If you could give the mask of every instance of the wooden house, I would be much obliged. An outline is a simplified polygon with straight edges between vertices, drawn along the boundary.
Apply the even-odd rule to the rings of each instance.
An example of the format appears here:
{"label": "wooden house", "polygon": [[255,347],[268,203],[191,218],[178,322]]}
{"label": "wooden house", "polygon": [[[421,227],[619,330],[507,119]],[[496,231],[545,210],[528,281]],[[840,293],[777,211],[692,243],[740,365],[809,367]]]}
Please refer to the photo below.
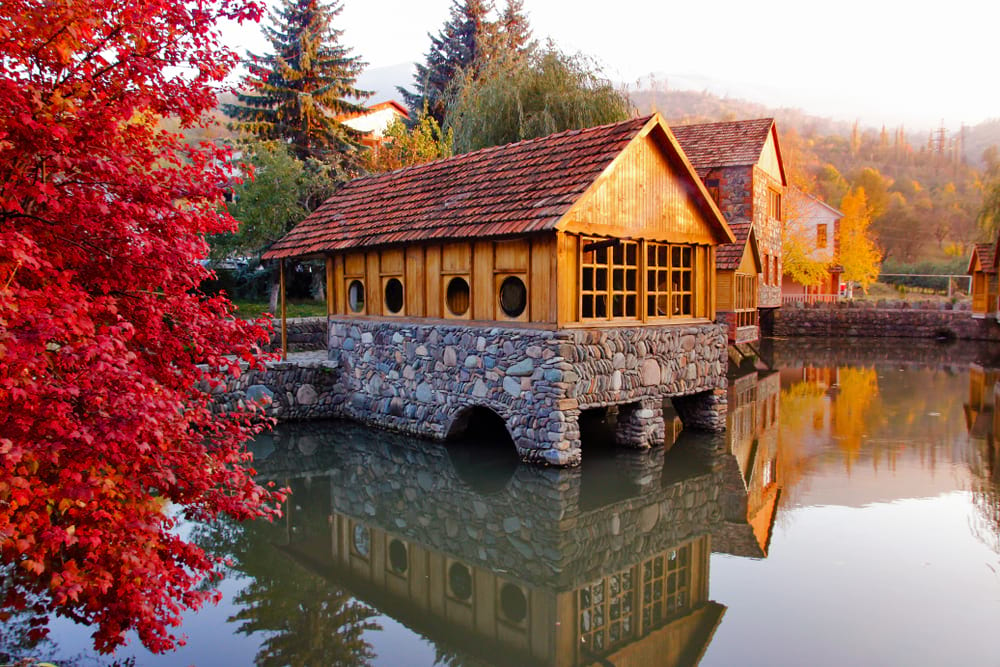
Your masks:
{"label": "wooden house", "polygon": [[972,316],[975,318],[998,317],[998,293],[1000,289],[998,282],[996,245],[992,243],[985,243],[974,246],[967,273],[972,276]]}
{"label": "wooden house", "polygon": [[393,100],[389,100],[372,105],[366,108],[364,112],[338,115],[336,119],[344,125],[362,133],[361,144],[376,151],[385,140],[385,132],[392,123],[397,120],[405,121],[409,119],[409,112],[403,105]]}
{"label": "wooden house", "polygon": [[785,232],[811,259],[825,263],[828,267],[826,279],[820,285],[803,285],[786,275],[782,277],[781,292],[783,302],[801,302],[834,301],[839,298],[841,277],[844,268],[836,263],[839,255],[839,226],[843,213],[818,199],[790,186],[786,191]]}
{"label": "wooden house", "polygon": [[746,219],[729,223],[736,238],[736,243],[721,245],[716,252],[716,305],[718,319],[727,325],[729,343],[734,344],[750,343],[759,340],[758,307],[758,277],[762,271],[761,256],[752,224]]}
{"label": "wooden house", "polygon": [[750,220],[762,259],[762,269],[758,275],[758,309],[775,308],[781,306],[782,240],[783,201],[786,181],[775,122],[770,118],[678,126],[672,128],[679,143],[728,221]]}
{"label": "wooden house", "polygon": [[[350,181],[264,255],[266,259],[325,259],[327,270],[330,356],[352,371],[344,375],[345,415],[391,428],[442,438],[467,421],[470,408],[483,407],[502,416],[522,456],[560,464],[579,460],[578,409],[623,405],[625,431],[644,434],[635,444],[644,447],[662,440],[662,401],[671,397],[687,425],[724,428],[725,363],[716,345],[715,247],[737,240],[663,119],[656,114],[610,125],[565,132]],[[608,348],[614,358],[601,362]]]}

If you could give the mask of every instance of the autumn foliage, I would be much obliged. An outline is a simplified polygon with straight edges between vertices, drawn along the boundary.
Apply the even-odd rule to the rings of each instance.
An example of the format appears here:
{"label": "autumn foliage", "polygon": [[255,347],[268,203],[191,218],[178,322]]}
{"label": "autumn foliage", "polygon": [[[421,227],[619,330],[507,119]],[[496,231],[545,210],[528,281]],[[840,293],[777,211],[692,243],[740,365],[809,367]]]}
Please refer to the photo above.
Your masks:
{"label": "autumn foliage", "polygon": [[184,145],[179,135],[157,129],[156,118],[173,116],[188,128],[216,103],[211,85],[224,77],[236,60],[220,46],[215,26],[219,18],[258,20],[261,8],[251,1],[5,0],[0,11],[0,297],[0,620],[13,609],[32,613],[35,634],[44,633],[44,616],[55,613],[93,626],[95,648],[112,651],[133,630],[153,652],[172,648],[180,612],[200,605],[214,594],[201,584],[221,563],[173,532],[179,518],[209,519],[221,515],[245,519],[273,513],[278,497],[255,483],[241,444],[253,431],[247,413],[214,417],[198,381],[217,372],[239,373],[238,360],[254,364],[267,331],[261,324],[232,319],[227,301],[199,294],[198,286],[208,273],[197,262],[208,253],[203,236],[233,229],[233,219],[218,210],[226,156],[222,148]]}

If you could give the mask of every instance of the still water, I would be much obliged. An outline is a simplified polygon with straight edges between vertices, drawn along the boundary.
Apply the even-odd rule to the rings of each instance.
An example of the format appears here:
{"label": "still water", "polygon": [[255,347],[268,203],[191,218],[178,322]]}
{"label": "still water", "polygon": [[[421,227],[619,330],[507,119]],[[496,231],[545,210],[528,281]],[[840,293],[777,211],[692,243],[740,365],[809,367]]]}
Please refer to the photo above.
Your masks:
{"label": "still water", "polygon": [[[468,442],[445,446],[342,423],[287,425],[253,443],[261,474],[293,489],[283,520],[272,524],[188,526],[192,540],[233,558],[233,570],[222,586],[224,602],[186,618],[187,646],[172,655],[152,656],[132,645],[118,655],[142,665],[318,665],[341,664],[414,665],[886,665],[999,664],[995,634],[1000,615],[1000,477],[993,388],[1000,367],[985,348],[933,345],[778,341],[764,351],[765,364],[735,372],[730,379],[729,428],[725,436],[667,432],[671,447],[636,453],[605,446],[607,424],[596,418],[588,425],[583,466],[568,471],[516,465],[507,448]],[[58,622],[44,654],[103,664],[87,652],[87,630]]]}

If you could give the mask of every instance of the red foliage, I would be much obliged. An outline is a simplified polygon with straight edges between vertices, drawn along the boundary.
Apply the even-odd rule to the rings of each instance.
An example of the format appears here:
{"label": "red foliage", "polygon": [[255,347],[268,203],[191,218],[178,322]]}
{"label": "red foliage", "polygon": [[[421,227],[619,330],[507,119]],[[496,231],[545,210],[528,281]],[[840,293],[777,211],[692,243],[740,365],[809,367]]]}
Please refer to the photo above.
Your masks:
{"label": "red foliage", "polygon": [[0,12],[0,548],[2,609],[29,609],[36,614],[36,631],[44,634],[44,616],[53,612],[95,626],[94,647],[107,652],[123,643],[126,631],[136,631],[149,650],[164,651],[181,641],[171,633],[183,610],[197,607],[214,595],[198,586],[218,572],[220,562],[174,533],[178,515],[204,520],[224,514],[241,520],[273,514],[281,495],[257,486],[241,443],[254,432],[247,413],[215,417],[197,383],[210,373],[197,365],[236,373],[238,359],[256,365],[266,326],[232,319],[228,301],[198,294],[197,286],[208,273],[196,262],[207,254],[204,235],[231,229],[235,222],[219,209],[226,151],[209,145],[190,147],[177,135],[157,130],[155,118],[174,115],[193,125],[216,103],[212,87],[235,64],[234,54],[219,47],[217,19],[258,20],[262,7],[254,0],[4,0]]}

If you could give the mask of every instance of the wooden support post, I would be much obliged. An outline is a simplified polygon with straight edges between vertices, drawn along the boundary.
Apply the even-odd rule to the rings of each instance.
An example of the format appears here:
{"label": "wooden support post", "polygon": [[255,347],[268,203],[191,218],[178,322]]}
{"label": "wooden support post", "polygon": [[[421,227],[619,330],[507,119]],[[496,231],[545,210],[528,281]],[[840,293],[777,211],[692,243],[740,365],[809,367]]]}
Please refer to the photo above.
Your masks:
{"label": "wooden support post", "polygon": [[334,311],[334,263],[332,255],[325,258],[326,282],[326,295],[327,315],[328,317],[332,315]]}
{"label": "wooden support post", "polygon": [[281,339],[282,361],[287,360],[287,337],[286,314],[286,290],[285,267],[285,261],[283,258],[279,260],[279,279],[280,301],[281,333]]}

